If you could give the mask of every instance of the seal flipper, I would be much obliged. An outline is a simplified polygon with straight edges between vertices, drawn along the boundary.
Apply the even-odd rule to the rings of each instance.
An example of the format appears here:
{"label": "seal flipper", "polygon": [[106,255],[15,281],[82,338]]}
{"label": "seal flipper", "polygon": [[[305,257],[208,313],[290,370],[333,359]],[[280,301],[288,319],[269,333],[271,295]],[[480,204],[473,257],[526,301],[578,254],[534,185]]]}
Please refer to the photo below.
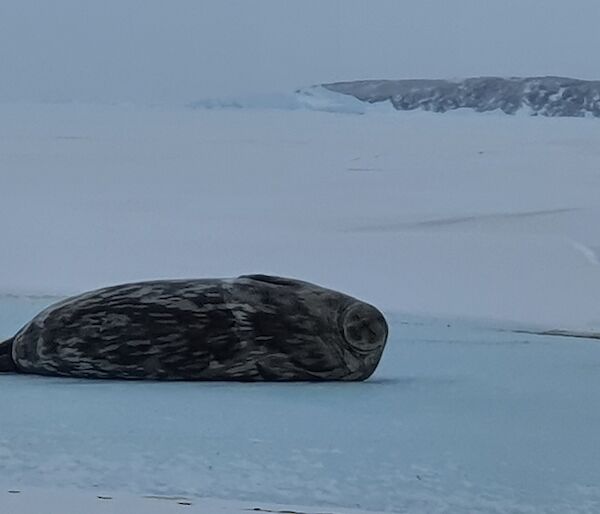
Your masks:
{"label": "seal flipper", "polygon": [[1,343],[0,344],[0,372],[16,372],[17,370],[16,366],[12,357],[12,350],[14,337]]}
{"label": "seal flipper", "polygon": [[325,380],[319,376],[299,367],[292,363],[285,357],[276,355],[272,355],[257,361],[256,366],[262,379],[266,381],[321,381]]}

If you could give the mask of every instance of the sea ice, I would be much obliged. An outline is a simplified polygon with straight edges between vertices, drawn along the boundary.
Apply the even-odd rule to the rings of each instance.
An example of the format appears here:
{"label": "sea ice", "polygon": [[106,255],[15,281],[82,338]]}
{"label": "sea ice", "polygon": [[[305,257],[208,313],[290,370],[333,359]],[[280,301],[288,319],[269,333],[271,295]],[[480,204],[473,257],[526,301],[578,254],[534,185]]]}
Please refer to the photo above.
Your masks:
{"label": "sea ice", "polygon": [[[0,375],[0,488],[24,490],[34,487],[59,491],[63,488],[194,498],[219,498],[255,502],[306,505],[335,512],[335,506],[389,512],[582,513],[600,499],[600,450],[596,442],[600,427],[600,345],[591,341],[521,334],[491,326],[390,313],[391,335],[379,371],[366,383],[275,384],[175,383],[91,381],[19,375]],[[50,299],[1,298],[0,303],[0,334],[9,335]]]}

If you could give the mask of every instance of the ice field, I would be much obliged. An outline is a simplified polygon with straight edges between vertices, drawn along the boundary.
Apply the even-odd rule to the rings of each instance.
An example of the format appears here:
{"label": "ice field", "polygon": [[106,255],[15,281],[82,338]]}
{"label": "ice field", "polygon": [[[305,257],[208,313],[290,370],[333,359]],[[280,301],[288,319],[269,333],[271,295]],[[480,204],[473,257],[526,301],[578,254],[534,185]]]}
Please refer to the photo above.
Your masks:
{"label": "ice field", "polygon": [[165,277],[222,277],[261,272],[301,278],[353,294],[390,311],[519,322],[544,328],[590,330],[600,328],[600,170],[600,140],[597,119],[536,118],[499,115],[405,113],[357,114],[297,111],[154,109],[129,106],[49,105],[0,105],[0,291],[7,293],[73,293],[118,282]]}
{"label": "ice field", "polygon": [[[532,512],[587,512],[600,502],[600,447],[596,444],[600,426],[600,345],[590,341],[525,335],[474,324],[391,315],[391,337],[381,366],[370,382],[351,384],[252,384],[121,382],[87,381],[0,374],[0,411],[4,413],[0,430],[0,490],[21,490],[25,502],[29,489],[79,489],[119,499],[119,493],[181,498],[200,505],[208,498],[234,499],[259,508],[265,503],[306,505],[309,512],[336,512],[336,506],[370,511],[519,513]],[[0,332],[9,332],[49,300],[3,299],[0,303]]]}
{"label": "ice field", "polygon": [[[600,449],[596,443],[600,425],[600,345],[590,341],[533,336],[469,324],[392,315],[391,336],[382,365],[370,382],[353,384],[279,384],[165,383],[84,381],[12,375],[0,376],[0,410],[4,413],[0,435],[0,485],[25,492],[30,488],[95,490],[99,495],[122,492],[182,498],[197,502],[206,497],[247,501],[252,507],[267,503],[305,505],[330,511],[337,506],[364,510],[404,512],[509,512],[584,512],[600,500]],[[0,329],[5,333],[14,329],[15,319],[26,320],[45,300],[2,299]]]}
{"label": "ice field", "polygon": [[[129,106],[49,105],[0,105],[0,339],[8,338],[38,310],[63,295],[119,282],[156,278],[228,276],[260,272],[297,277],[347,292],[384,309],[392,332],[380,367],[370,382],[353,384],[121,383],[0,375],[0,513],[32,514],[48,503],[57,514],[120,512],[237,514],[256,508],[321,513],[356,511],[428,513],[593,513],[600,504],[600,343],[594,340],[532,335],[513,331],[562,329],[594,333],[600,331],[600,141],[597,120],[524,118],[493,115],[377,113],[359,114],[297,111],[153,109]],[[143,500],[147,496],[185,499],[186,506],[174,500]]]}

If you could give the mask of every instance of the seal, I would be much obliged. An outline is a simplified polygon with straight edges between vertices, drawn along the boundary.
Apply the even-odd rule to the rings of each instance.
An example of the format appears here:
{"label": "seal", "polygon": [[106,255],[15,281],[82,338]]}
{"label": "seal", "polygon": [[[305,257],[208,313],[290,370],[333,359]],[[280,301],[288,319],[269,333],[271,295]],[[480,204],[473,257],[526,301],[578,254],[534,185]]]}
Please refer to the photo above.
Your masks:
{"label": "seal", "polygon": [[388,326],[382,313],[373,306],[341,293],[299,280],[265,275],[246,275],[230,279],[164,280],[117,285],[82,294],[56,303],[38,314],[11,339],[0,344],[0,370],[54,376],[105,379],[276,381],[366,380],[375,371],[383,352],[388,334]]}

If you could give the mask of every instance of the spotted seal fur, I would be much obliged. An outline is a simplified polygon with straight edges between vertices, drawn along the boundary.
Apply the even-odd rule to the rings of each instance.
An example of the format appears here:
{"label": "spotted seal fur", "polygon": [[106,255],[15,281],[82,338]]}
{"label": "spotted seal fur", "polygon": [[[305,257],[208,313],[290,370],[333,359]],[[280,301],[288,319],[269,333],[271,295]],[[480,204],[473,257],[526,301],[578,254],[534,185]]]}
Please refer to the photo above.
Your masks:
{"label": "spotted seal fur", "polygon": [[299,280],[262,275],[247,275],[232,279],[164,280],[119,285],[90,292],[56,303],[37,315],[10,340],[0,344],[0,371],[86,378],[125,379],[275,381],[365,380],[373,373],[381,357],[388,334],[388,327],[382,314],[373,306],[341,293]]}

